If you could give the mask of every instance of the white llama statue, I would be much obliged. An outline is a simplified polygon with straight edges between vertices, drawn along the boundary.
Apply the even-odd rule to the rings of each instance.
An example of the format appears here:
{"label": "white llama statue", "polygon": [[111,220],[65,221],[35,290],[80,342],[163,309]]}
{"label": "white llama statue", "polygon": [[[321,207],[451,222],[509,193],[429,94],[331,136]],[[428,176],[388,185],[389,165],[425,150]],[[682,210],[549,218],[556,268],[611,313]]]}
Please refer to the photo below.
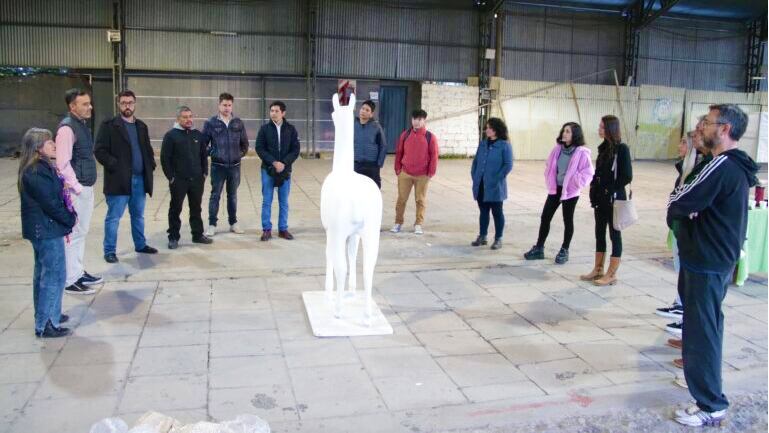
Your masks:
{"label": "white llama statue", "polygon": [[[353,132],[355,96],[351,95],[349,105],[341,107],[338,95],[334,93],[332,118],[335,126],[335,135],[332,171],[322,183],[320,208],[322,224],[326,232],[326,275],[323,302],[325,311],[333,312],[333,317],[325,317],[324,321],[335,320],[338,331],[341,323],[353,318],[358,323],[347,323],[352,328],[368,328],[372,327],[372,303],[376,311],[376,327],[383,327],[384,331],[368,332],[364,329],[345,334],[345,328],[338,333],[323,333],[315,335],[370,335],[393,332],[391,327],[372,300],[372,287],[374,270],[378,255],[382,210],[382,195],[374,181],[369,178],[354,172],[354,155]],[[356,291],[356,260],[359,240],[362,240],[364,299],[362,305]],[[321,292],[305,292],[305,301],[314,331],[313,314],[307,295]],[[362,321],[358,321],[361,312],[349,310],[363,309]],[[347,279],[348,284],[346,293],[344,288]],[[336,293],[332,292],[336,284]]]}

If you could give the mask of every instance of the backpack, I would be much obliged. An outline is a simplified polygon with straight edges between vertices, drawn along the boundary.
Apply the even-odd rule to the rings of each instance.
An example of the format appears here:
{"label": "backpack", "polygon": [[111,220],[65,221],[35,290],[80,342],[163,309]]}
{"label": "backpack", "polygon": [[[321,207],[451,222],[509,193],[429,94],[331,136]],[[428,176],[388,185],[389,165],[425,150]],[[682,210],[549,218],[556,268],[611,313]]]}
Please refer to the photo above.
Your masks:
{"label": "backpack", "polygon": [[[432,135],[430,131],[426,129],[425,137],[427,141],[428,147],[428,162],[430,162],[431,155],[429,151],[429,146],[432,140]],[[409,127],[406,132],[406,136],[403,139],[404,147],[406,141],[411,134],[413,130],[413,128]]]}

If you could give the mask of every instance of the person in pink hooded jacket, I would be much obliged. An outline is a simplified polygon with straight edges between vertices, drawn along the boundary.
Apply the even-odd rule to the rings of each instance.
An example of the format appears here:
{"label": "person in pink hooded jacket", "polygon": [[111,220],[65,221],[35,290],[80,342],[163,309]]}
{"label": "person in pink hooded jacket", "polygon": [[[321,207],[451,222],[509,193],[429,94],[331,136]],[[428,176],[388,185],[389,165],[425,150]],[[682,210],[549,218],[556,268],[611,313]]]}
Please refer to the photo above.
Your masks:
{"label": "person in pink hooded jacket", "polygon": [[594,170],[591,159],[591,151],[584,146],[584,138],[580,125],[573,122],[567,122],[561,129],[555,145],[548,158],[545,169],[545,181],[548,191],[548,195],[543,209],[537,242],[524,256],[527,260],[544,259],[544,245],[550,229],[550,223],[558,207],[562,205],[564,224],[564,237],[562,245],[555,259],[555,263],[562,264],[567,263],[569,255],[568,251],[574,230],[573,217],[581,189],[588,185],[593,177]]}

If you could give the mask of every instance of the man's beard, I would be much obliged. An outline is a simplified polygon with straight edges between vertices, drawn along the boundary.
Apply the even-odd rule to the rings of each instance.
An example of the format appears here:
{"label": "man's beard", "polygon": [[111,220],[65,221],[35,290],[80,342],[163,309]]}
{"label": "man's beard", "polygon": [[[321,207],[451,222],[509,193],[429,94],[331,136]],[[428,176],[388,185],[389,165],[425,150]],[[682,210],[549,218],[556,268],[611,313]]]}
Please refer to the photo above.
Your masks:
{"label": "man's beard", "polygon": [[121,115],[124,117],[128,118],[132,117],[134,113],[132,110],[128,109],[121,111]]}
{"label": "man's beard", "polygon": [[720,142],[720,141],[716,136],[715,138],[703,137],[703,143],[704,147],[710,150],[714,149]]}

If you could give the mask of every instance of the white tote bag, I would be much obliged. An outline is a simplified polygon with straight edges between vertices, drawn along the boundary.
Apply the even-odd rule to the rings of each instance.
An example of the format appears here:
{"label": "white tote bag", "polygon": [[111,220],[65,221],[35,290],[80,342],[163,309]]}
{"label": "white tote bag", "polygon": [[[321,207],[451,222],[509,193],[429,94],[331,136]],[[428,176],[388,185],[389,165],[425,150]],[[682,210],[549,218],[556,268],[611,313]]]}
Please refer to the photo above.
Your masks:
{"label": "white tote bag", "polygon": [[[632,200],[632,187],[629,187],[629,193],[627,196],[627,200],[620,200],[616,199],[616,192],[613,207],[613,226],[615,230],[621,231],[631,226],[637,222],[638,218],[634,203]],[[617,156],[615,155],[613,164],[614,178],[616,183],[617,175]]]}

